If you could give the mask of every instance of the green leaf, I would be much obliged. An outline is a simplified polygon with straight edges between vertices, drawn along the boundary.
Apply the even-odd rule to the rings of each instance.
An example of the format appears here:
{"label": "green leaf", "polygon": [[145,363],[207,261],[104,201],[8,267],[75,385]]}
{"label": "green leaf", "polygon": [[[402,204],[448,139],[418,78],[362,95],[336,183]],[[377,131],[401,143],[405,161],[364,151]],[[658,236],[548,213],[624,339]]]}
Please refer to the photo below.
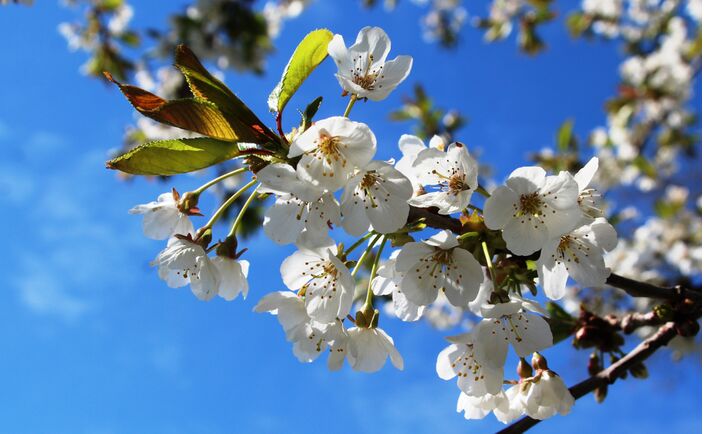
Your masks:
{"label": "green leaf", "polygon": [[217,139],[235,141],[247,141],[236,133],[215,104],[203,99],[181,99],[168,101],[139,87],[118,83],[109,73],[105,73],[106,77],[118,86],[122,92],[135,109],[145,116],[165,124],[202,134]]}
{"label": "green leaf", "polygon": [[227,86],[207,71],[192,51],[184,45],[179,45],[176,49],[175,64],[185,77],[191,91],[196,98],[211,102],[221,111],[237,135],[239,141],[263,144],[272,140],[277,141],[276,135],[267,127],[261,121],[244,102],[239,99]]}
{"label": "green leaf", "polygon": [[148,142],[106,163],[105,167],[136,175],[156,175],[165,176],[191,172],[209,167],[216,164],[233,158],[239,155],[240,151],[238,144],[209,138],[194,138],[190,139],[179,139]]}
{"label": "green leaf", "polygon": [[327,56],[327,48],[334,35],[328,29],[319,29],[313,31],[306,35],[296,48],[287,65],[283,73],[280,81],[270,95],[268,101],[269,108],[272,112],[281,113],[293,95],[312,72]]}
{"label": "green leaf", "polygon": [[319,109],[321,104],[322,104],[323,98],[322,96],[319,96],[306,107],[305,112],[301,113],[302,117],[302,123],[301,121],[302,131],[307,130],[310,126],[315,115]]}
{"label": "green leaf", "polygon": [[572,119],[566,119],[560,127],[557,133],[557,146],[559,151],[565,152],[569,150],[574,147],[575,142],[573,134],[573,130],[574,122]]}

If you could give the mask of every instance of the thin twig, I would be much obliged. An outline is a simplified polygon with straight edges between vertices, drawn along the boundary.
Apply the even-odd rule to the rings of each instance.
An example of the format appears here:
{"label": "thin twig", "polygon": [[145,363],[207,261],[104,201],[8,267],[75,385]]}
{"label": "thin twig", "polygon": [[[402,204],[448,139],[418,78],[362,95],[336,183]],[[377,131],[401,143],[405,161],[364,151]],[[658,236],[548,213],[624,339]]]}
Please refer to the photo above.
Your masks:
{"label": "thin twig", "polygon": [[[668,344],[670,340],[676,336],[675,322],[668,322],[658,329],[656,333],[643,341],[635,348],[625,356],[597,374],[575,385],[569,389],[574,398],[578,399],[601,386],[614,383],[623,373],[627,372],[629,368],[645,360],[660,348]],[[526,416],[502,430],[498,431],[498,434],[512,434],[523,433],[541,421]]]}

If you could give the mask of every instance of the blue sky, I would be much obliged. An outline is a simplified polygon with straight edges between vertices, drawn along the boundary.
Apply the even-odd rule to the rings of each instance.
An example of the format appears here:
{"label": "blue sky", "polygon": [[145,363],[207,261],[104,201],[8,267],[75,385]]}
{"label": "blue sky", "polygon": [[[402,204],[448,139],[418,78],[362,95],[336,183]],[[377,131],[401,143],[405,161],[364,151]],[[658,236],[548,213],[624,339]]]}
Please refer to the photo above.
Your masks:
{"label": "blue sky", "polygon": [[[455,412],[456,387],[437,378],[434,368],[436,353],[445,346],[442,335],[423,323],[408,325],[383,317],[383,327],[393,336],[407,363],[404,373],[388,367],[374,376],[350,371],[329,374],[323,362],[305,366],[295,360],[276,320],[250,311],[262,294],[283,288],[277,273],[280,261],[292,251],[258,237],[247,243],[252,264],[250,297],[246,301],[199,303],[186,288],[175,290],[165,286],[147,264],[163,245],[142,237],[139,219],[126,213],[131,206],[151,200],[171,186],[142,180],[121,182],[103,166],[107,150],[120,144],[124,127],[135,115],[116,90],[77,72],[85,57],[69,53],[55,26],[75,16],[50,0],[29,7],[0,8],[0,40],[4,41],[0,114],[0,189],[3,199],[4,248],[1,254],[7,286],[0,294],[0,385],[0,433],[181,433],[328,432],[332,429],[358,433],[491,432],[502,426],[492,418],[470,423]],[[577,132],[583,136],[603,121],[602,102],[615,91],[619,53],[618,45],[570,40],[561,22],[542,31],[551,49],[534,59],[519,54],[513,41],[487,46],[475,29],[464,30],[459,50],[447,52],[422,42],[418,25],[420,10],[403,1],[396,15],[361,10],[357,2],[316,1],[298,20],[286,23],[264,77],[228,74],[227,83],[264,119],[270,119],[265,100],[298,40],[311,29],[325,25],[351,42],[363,25],[381,25],[393,40],[392,54],[413,54],[415,62],[411,77],[387,101],[356,105],[352,117],[369,124],[378,136],[380,158],[394,156],[398,139],[411,125],[386,122],[386,117],[415,82],[422,82],[439,105],[462,110],[472,121],[459,135],[473,149],[481,148],[484,161],[492,163],[499,179],[526,161],[526,154],[552,144],[555,130],[565,118],[575,117]],[[579,400],[571,416],[554,418],[540,425],[542,432],[696,432],[701,430],[701,365],[694,357],[672,366],[665,352],[651,359],[652,380],[620,382],[610,389],[606,405],[598,405],[589,397]],[[289,120],[293,122],[294,110],[321,94],[326,98],[320,116],[339,114],[345,107],[329,61],[314,73],[315,85],[305,85],[289,106]],[[587,352],[576,352],[564,344],[545,353],[570,385],[584,377]],[[136,2],[136,26],[162,26],[165,20],[164,2]],[[182,191],[200,184],[201,180],[183,176],[173,182]],[[693,104],[702,105],[698,85]]]}

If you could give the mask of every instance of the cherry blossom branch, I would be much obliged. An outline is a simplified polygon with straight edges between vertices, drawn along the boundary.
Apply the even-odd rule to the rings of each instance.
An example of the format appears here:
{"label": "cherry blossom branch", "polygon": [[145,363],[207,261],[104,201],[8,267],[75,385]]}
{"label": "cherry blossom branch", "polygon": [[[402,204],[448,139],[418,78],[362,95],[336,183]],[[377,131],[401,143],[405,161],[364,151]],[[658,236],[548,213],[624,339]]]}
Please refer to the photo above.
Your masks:
{"label": "cherry blossom branch", "polygon": [[[668,300],[680,300],[684,298],[689,298],[696,301],[701,301],[701,288],[693,289],[687,289],[680,285],[672,287],[664,287],[631,279],[614,273],[607,278],[606,284],[621,289],[633,297],[645,297]],[[411,207],[408,220],[409,222],[413,222],[422,219],[427,226],[438,229],[446,229],[458,234],[461,233],[462,224],[458,219],[445,215],[441,215],[424,208]]]}
{"label": "cherry blossom branch", "polygon": [[[613,384],[620,376],[628,371],[628,369],[644,361],[660,348],[668,344],[677,334],[674,322],[669,322],[658,329],[656,333],[650,337],[644,340],[635,348],[625,356],[605,369],[593,376],[575,385],[569,389],[574,398],[578,399],[592,391],[603,385]],[[523,418],[501,430],[496,434],[512,434],[523,433],[541,421],[527,417]]]}
{"label": "cherry blossom branch", "polygon": [[624,290],[630,295],[636,297],[646,297],[673,300],[681,299],[685,297],[695,300],[701,300],[701,289],[698,291],[688,289],[679,285],[672,287],[663,287],[644,282],[638,281],[612,273],[607,279],[606,283],[614,287]]}

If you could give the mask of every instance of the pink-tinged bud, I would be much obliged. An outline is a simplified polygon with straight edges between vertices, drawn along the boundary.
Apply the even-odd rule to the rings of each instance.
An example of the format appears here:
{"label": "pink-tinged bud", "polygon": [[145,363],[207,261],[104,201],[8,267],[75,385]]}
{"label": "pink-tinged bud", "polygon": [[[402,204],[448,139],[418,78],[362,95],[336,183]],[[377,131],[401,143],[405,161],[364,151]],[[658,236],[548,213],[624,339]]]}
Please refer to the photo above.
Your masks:
{"label": "pink-tinged bud", "polygon": [[536,352],[533,353],[532,361],[532,365],[535,370],[547,370],[548,368],[548,364],[546,358],[540,354]]}
{"label": "pink-tinged bud", "polygon": [[522,356],[519,360],[516,371],[520,378],[523,379],[529,378],[533,376],[533,371],[531,367],[523,357]]}
{"label": "pink-tinged bud", "polygon": [[589,358],[588,365],[588,373],[592,376],[596,375],[599,372],[603,369],[600,358],[596,353],[592,353]]}
{"label": "pink-tinged bud", "polygon": [[685,337],[690,337],[694,336],[698,333],[699,329],[699,325],[696,320],[689,319],[675,324],[675,329],[678,335]]}

